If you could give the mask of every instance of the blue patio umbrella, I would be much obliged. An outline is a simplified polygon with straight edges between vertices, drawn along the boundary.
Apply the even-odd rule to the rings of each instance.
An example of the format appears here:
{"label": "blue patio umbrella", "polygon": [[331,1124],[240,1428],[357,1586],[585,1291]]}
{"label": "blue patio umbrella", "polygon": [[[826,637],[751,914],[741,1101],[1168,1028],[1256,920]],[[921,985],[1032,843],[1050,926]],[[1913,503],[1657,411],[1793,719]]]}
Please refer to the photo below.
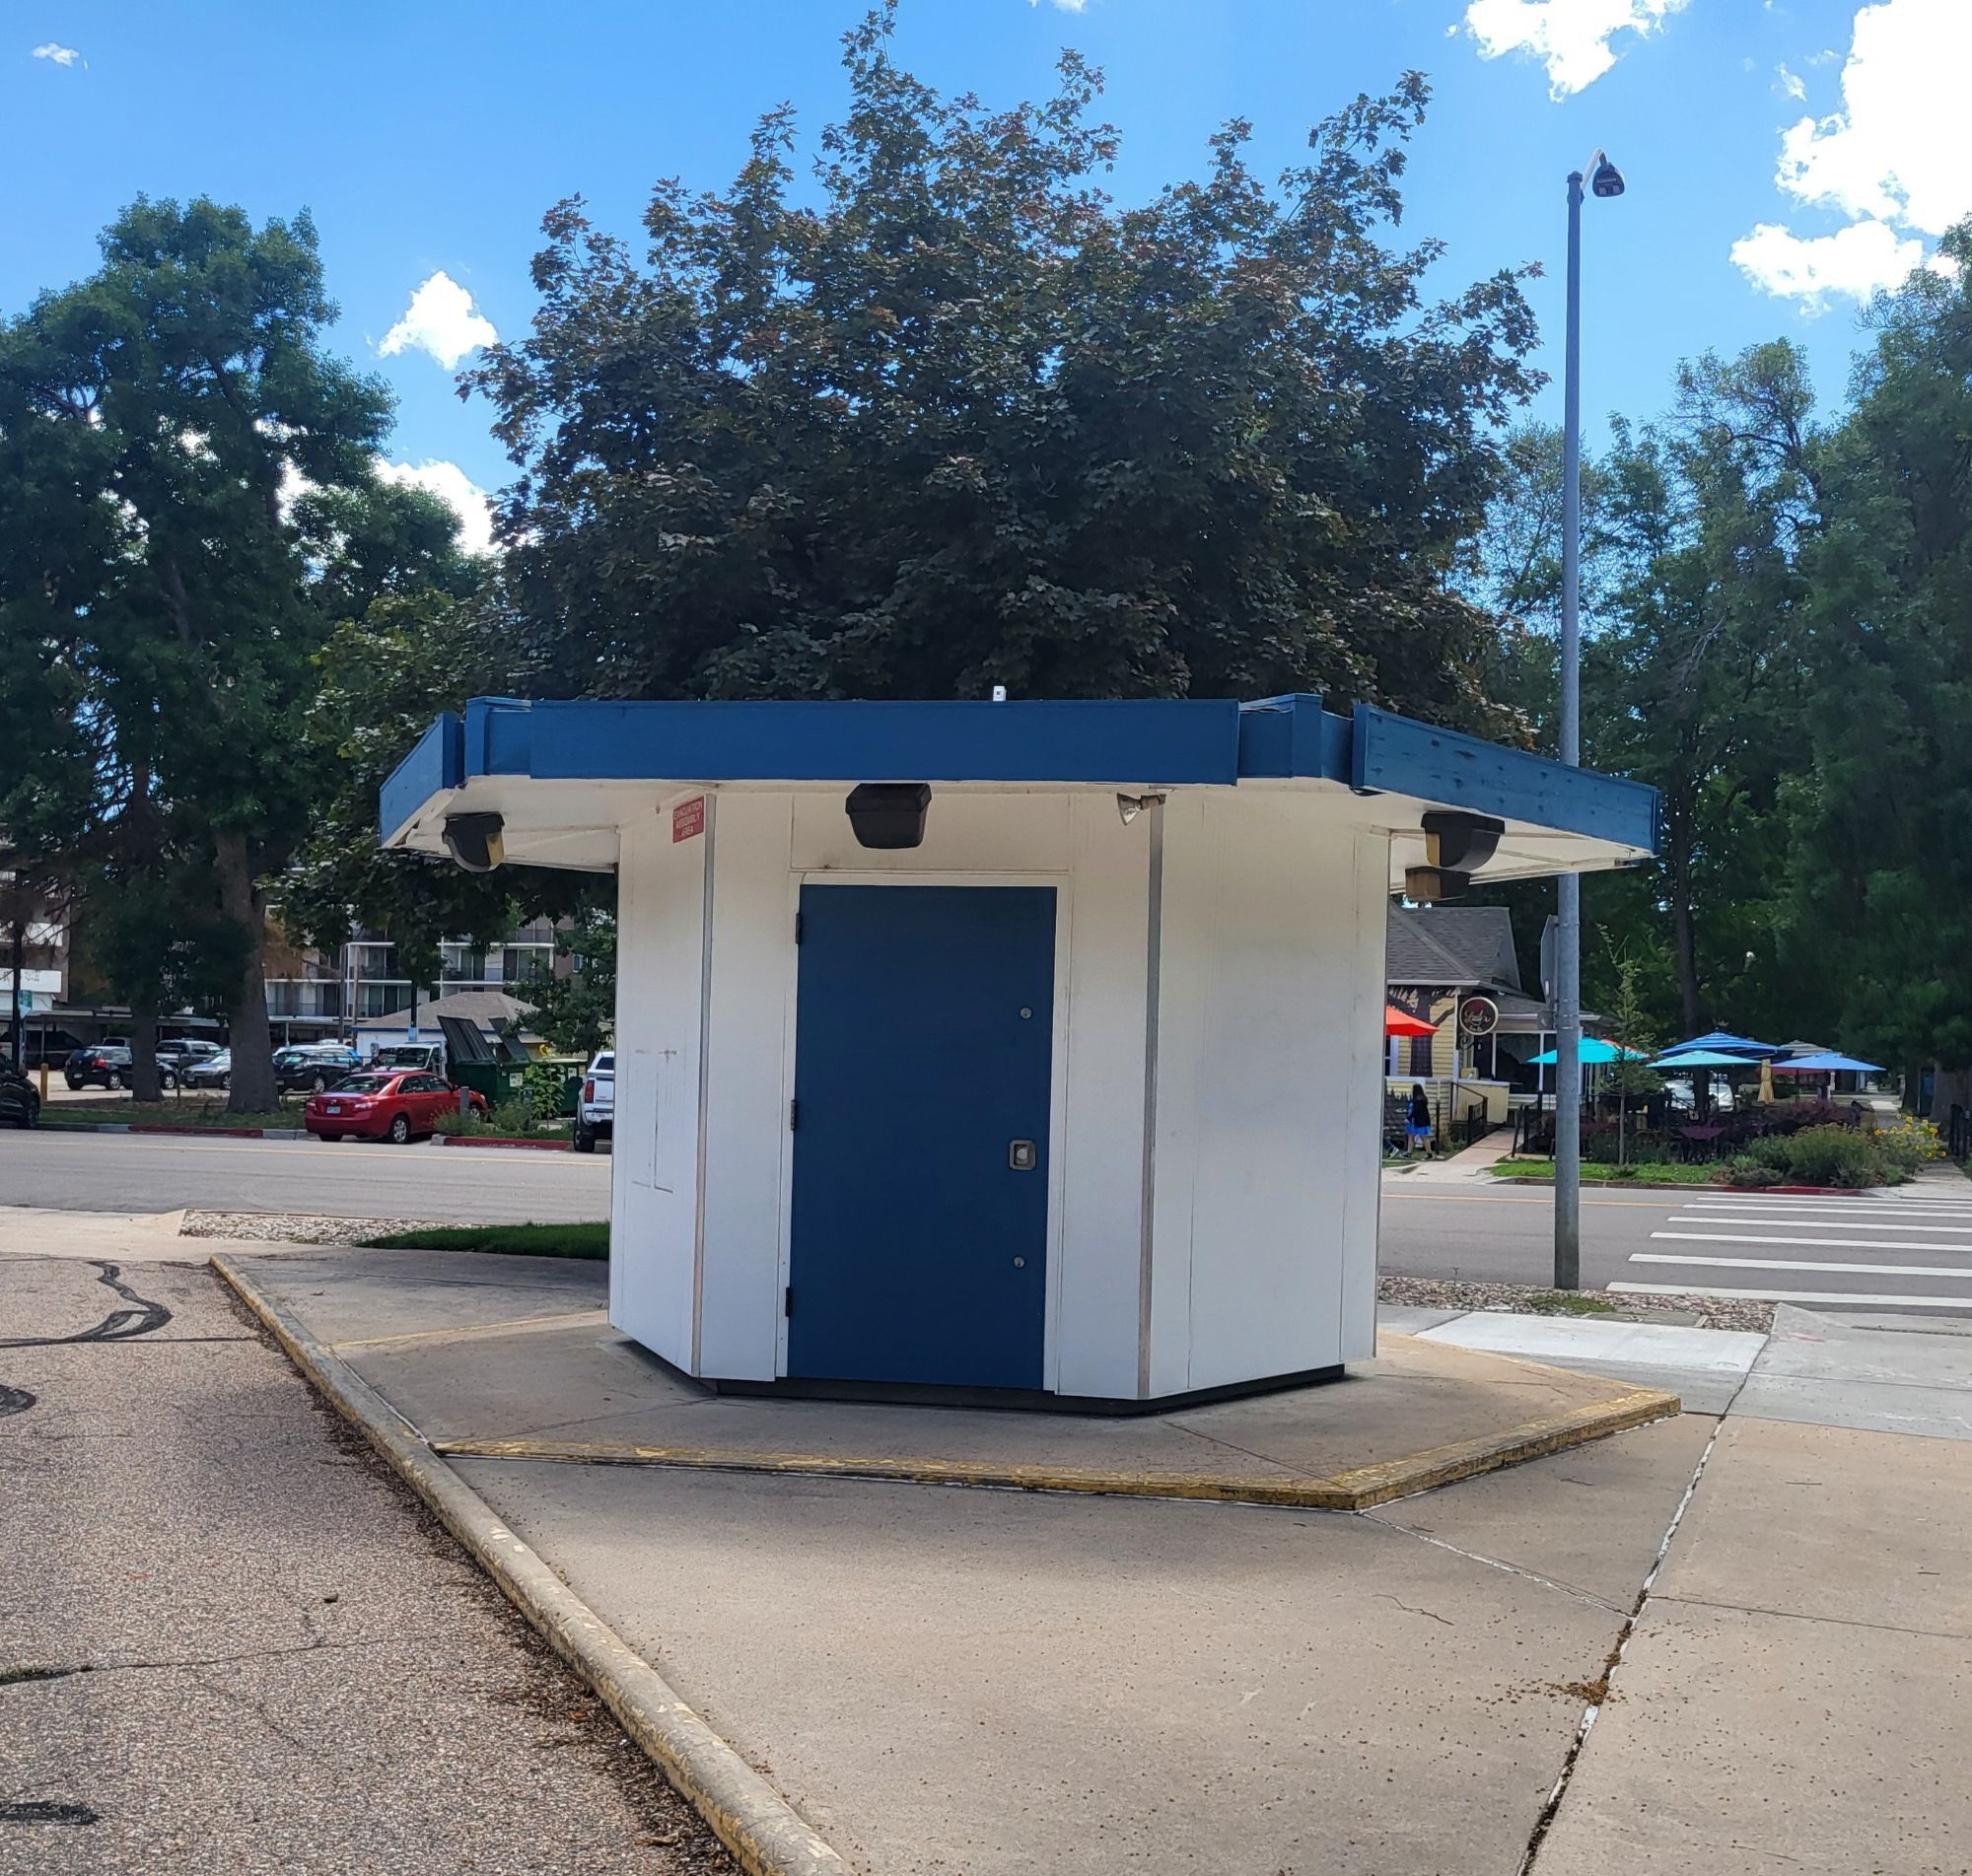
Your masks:
{"label": "blue patio umbrella", "polygon": [[[1579,1059],[1585,1065],[1604,1065],[1619,1061],[1645,1061],[1649,1052],[1630,1049],[1599,1038],[1584,1038],[1579,1046]],[[1552,1066],[1558,1063],[1558,1051],[1551,1049],[1528,1059],[1527,1066]]]}
{"label": "blue patio umbrella", "polygon": [[1840,1073],[1882,1074],[1882,1068],[1836,1052],[1824,1051],[1772,1063],[1773,1072],[1777,1074],[1815,1073]]}
{"label": "blue patio umbrella", "polygon": [[1701,1050],[1728,1056],[1726,1066],[1745,1057],[1777,1056],[1783,1051],[1777,1046],[1715,1029],[1705,1034],[1667,1048],[1664,1054],[1684,1056]]}
{"label": "blue patio umbrella", "polygon": [[1717,1050],[1701,1049],[1686,1045],[1679,1050],[1670,1052],[1651,1062],[1650,1066],[1656,1071],[1676,1073],[1688,1070],[1748,1069],[1758,1065],[1744,1056],[1728,1054]]}

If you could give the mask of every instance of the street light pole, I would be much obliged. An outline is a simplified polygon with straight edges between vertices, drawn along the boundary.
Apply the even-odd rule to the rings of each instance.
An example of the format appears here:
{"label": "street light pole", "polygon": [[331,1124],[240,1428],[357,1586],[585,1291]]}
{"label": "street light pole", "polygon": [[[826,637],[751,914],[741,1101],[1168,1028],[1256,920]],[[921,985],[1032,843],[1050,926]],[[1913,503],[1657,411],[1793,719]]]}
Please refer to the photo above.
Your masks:
{"label": "street light pole", "polygon": [[[1581,890],[1579,874],[1571,871],[1559,875],[1555,960],[1556,1069],[1555,1147],[1556,1151],[1554,1281],[1557,1289],[1574,1290],[1580,1286],[1580,1168],[1581,1038],[1580,984]],[[1568,210],[1564,389],[1563,584],[1560,652],[1560,756],[1565,766],[1580,766],[1580,309],[1582,172],[1568,175]]]}
{"label": "street light pole", "polygon": [[[1556,1085],[1555,1287],[1569,1291],[1580,1287],[1581,927],[1581,881],[1578,873],[1565,872],[1559,876],[1555,959]],[[1581,218],[1585,180],[1582,171],[1568,175],[1568,212],[1564,391],[1563,583],[1560,654],[1560,756],[1566,766],[1580,765],[1580,486]],[[1600,199],[1620,196],[1626,187],[1622,174],[1598,148],[1589,161],[1590,191]]]}

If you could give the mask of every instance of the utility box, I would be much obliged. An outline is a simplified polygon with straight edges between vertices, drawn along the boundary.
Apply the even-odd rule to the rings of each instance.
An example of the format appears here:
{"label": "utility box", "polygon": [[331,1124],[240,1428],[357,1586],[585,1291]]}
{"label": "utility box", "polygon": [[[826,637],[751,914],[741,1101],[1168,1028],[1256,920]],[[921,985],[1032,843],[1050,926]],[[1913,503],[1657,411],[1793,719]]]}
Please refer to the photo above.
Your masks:
{"label": "utility box", "polygon": [[511,861],[617,871],[619,897],[610,1316],[619,1329],[685,1372],[721,1386],[863,1394],[959,1390],[1019,1403],[1125,1408],[1319,1378],[1373,1354],[1387,902],[1433,841],[1459,840],[1459,867],[1483,881],[1632,864],[1655,851],[1655,792],[1361,707],[1344,716],[1302,696],[1265,700],[971,704],[481,702],[439,722],[383,792],[386,843],[438,854],[449,815],[497,813]]}

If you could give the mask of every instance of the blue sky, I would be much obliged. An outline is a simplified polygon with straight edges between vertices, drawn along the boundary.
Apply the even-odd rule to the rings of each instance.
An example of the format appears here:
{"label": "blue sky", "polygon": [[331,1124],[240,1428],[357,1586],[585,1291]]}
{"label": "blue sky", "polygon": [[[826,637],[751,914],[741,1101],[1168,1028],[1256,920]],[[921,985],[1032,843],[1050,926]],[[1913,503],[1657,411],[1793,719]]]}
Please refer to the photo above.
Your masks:
{"label": "blue sky", "polygon": [[[1447,240],[1444,286],[1531,260],[1550,268],[1532,291],[1558,374],[1564,174],[1602,143],[1629,175],[1629,195],[1587,209],[1585,407],[1646,417],[1661,408],[1678,359],[1787,333],[1807,344],[1825,396],[1839,397],[1867,290],[1902,274],[1972,202],[1972,121],[1959,87],[1972,59],[1971,0],[904,0],[897,55],[933,84],[1002,103],[1047,91],[1060,47],[1073,43],[1107,73],[1106,112],[1125,138],[1111,192],[1130,201],[1200,168],[1205,138],[1228,115],[1252,119],[1259,162],[1270,171],[1300,160],[1310,121],[1411,66],[1431,76],[1436,107],[1413,157],[1405,234]],[[527,267],[548,203],[581,191],[602,221],[631,235],[651,181],[669,173],[709,187],[730,179],[757,113],[786,99],[799,105],[806,139],[842,104],[839,35],[861,10],[852,0],[725,0],[723,5],[340,0],[317,5],[0,0],[0,122],[7,124],[0,312],[91,270],[98,229],[134,195],[213,194],[260,217],[311,208],[342,318],[335,340],[390,382],[400,401],[392,459],[466,503],[511,474],[479,405],[459,403],[439,353],[525,327],[531,309]]]}

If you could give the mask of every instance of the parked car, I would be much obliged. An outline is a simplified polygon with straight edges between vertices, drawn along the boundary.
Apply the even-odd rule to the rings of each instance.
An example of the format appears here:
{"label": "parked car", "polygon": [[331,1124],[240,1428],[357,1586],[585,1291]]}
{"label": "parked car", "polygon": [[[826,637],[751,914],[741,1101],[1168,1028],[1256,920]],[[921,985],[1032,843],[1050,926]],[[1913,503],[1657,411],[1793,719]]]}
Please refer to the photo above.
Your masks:
{"label": "parked car", "polygon": [[613,1051],[605,1050],[597,1054],[587,1071],[578,1103],[573,1132],[573,1145],[576,1151],[593,1152],[599,1140],[611,1140],[613,1132]]}
{"label": "parked car", "polygon": [[447,1074],[446,1050],[443,1042],[380,1046],[360,1065],[370,1069],[420,1072],[443,1076]]}
{"label": "parked car", "polygon": [[228,1086],[231,1068],[231,1053],[229,1049],[220,1049],[215,1053],[187,1064],[180,1073],[180,1079],[187,1088],[213,1088],[224,1089]]}
{"label": "parked car", "polygon": [[[457,1111],[460,1091],[442,1077],[425,1073],[392,1071],[362,1071],[348,1076],[331,1088],[312,1095],[304,1108],[304,1125],[307,1132],[332,1144],[348,1136],[400,1143],[434,1134],[439,1116]],[[483,1096],[471,1090],[466,1094],[472,1112],[483,1116],[488,1106]]]}
{"label": "parked car", "polygon": [[40,1105],[37,1093],[28,1077],[5,1063],[0,1063],[0,1120],[5,1120],[18,1129],[33,1128],[38,1120]]}
{"label": "parked car", "polygon": [[277,1051],[272,1059],[276,1088],[281,1091],[307,1090],[319,1093],[334,1085],[360,1066],[355,1052],[340,1045],[297,1045]]}
{"label": "parked car", "polygon": [[[106,1041],[100,1044],[84,1046],[72,1052],[64,1065],[64,1078],[71,1091],[90,1085],[99,1085],[113,1091],[129,1086],[132,1078],[133,1057],[128,1042]],[[176,1068],[164,1058],[159,1057],[160,1085],[169,1089],[177,1086]]]}
{"label": "parked car", "polygon": [[208,1041],[180,1037],[162,1040],[157,1047],[160,1062],[168,1061],[182,1080],[191,1066],[221,1053],[220,1045]]}

